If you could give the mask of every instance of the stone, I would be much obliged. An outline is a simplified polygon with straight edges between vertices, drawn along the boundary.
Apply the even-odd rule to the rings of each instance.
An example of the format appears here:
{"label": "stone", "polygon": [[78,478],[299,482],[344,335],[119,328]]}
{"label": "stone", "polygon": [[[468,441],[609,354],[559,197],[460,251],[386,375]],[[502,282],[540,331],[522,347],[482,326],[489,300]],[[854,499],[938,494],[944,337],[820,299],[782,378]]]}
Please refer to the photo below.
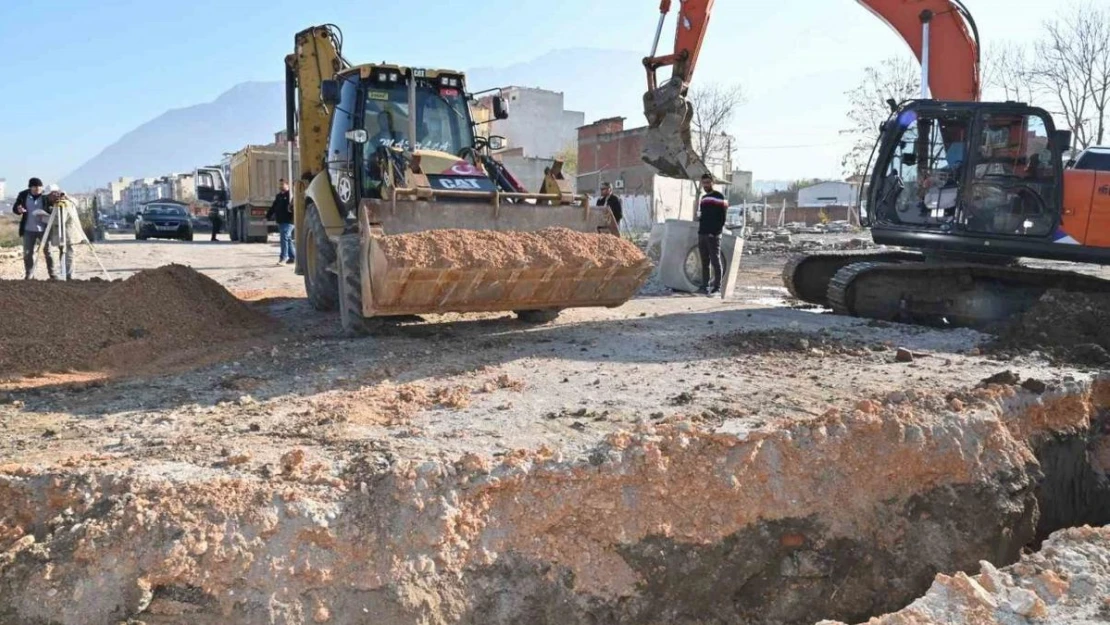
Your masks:
{"label": "stone", "polygon": [[898,348],[895,358],[896,362],[905,363],[913,362],[915,357],[913,352],[905,348]]}

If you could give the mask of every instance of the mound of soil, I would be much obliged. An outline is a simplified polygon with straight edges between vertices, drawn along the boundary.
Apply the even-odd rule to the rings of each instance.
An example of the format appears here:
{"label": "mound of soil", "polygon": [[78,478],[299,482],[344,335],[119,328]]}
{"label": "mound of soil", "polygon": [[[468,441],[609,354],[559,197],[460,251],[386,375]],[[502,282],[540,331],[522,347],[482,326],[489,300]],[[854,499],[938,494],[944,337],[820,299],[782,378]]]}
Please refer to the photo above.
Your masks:
{"label": "mound of soil", "polygon": [[380,239],[381,245],[391,264],[427,268],[536,268],[566,265],[579,266],[583,265],[632,267],[646,261],[646,256],[636,245],[621,238],[606,234],[583,233],[563,228],[548,228],[535,232],[503,232],[476,230],[440,230],[385,236]]}
{"label": "mound of soil", "polygon": [[1090,366],[1110,366],[1110,294],[1086,294],[1053,290],[1046,292],[1033,307],[997,332],[997,338],[985,347],[991,353],[1011,356],[1032,351],[1041,351],[1060,364],[1069,363]]}
{"label": "mound of soil", "polygon": [[711,339],[712,343],[723,346],[737,353],[753,355],[813,354],[857,356],[870,355],[873,350],[886,351],[886,347],[878,346],[871,348],[862,343],[825,335],[821,333],[810,333],[788,330],[757,330],[731,332],[723,337]]}
{"label": "mound of soil", "polygon": [[0,328],[0,379],[34,374],[86,370],[124,371],[188,349],[209,347],[215,342],[254,336],[273,327],[270,319],[246,306],[215,281],[185,266],[173,265],[144,271],[122,281],[57,282],[37,281],[0,281],[0,317],[6,321]]}

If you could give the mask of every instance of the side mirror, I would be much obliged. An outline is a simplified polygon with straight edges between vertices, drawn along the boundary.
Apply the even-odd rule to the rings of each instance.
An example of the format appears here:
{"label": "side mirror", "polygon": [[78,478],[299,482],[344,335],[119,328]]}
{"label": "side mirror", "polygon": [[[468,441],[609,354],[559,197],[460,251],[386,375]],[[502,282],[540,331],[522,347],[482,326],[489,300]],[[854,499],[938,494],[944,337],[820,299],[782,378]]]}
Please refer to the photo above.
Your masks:
{"label": "side mirror", "polygon": [[1070,149],[1072,141],[1072,132],[1069,130],[1058,130],[1053,133],[1052,138],[1055,150],[1061,153],[1068,151]]}
{"label": "side mirror", "polygon": [[322,81],[321,86],[321,99],[325,105],[335,106],[340,103],[340,86],[338,81],[333,79],[327,79]]}
{"label": "side mirror", "polygon": [[367,143],[369,139],[368,134],[365,129],[357,129],[355,130],[350,130],[345,133],[345,138],[350,141],[357,144],[363,144]]}
{"label": "side mirror", "polygon": [[490,136],[488,139],[488,145],[490,149],[495,151],[503,149],[505,146],[505,138],[500,136]]}
{"label": "side mirror", "polygon": [[492,103],[494,118],[498,120],[508,119],[509,113],[505,102],[502,96],[493,96]]}

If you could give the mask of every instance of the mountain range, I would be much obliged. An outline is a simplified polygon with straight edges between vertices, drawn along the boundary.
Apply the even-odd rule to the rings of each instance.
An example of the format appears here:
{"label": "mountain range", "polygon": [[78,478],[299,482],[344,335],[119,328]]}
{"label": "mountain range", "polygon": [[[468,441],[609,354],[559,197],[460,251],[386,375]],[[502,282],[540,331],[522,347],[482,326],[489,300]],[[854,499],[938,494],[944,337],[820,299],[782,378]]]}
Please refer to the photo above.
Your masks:
{"label": "mountain range", "polygon": [[[90,190],[122,176],[136,178],[190,172],[197,166],[219,162],[224,152],[233,152],[248,144],[265,144],[273,141],[273,134],[284,127],[284,86],[282,82],[245,82],[232,87],[213,101],[168,111],[128,132],[98,154],[62,178],[62,186],[75,191]],[[585,112],[587,122],[617,115],[629,117],[628,126],[642,125],[641,99],[644,87],[641,55],[629,51],[583,48],[553,51],[526,62],[500,67],[478,67],[467,71],[471,91],[509,86],[536,87],[565,93],[565,109]]]}

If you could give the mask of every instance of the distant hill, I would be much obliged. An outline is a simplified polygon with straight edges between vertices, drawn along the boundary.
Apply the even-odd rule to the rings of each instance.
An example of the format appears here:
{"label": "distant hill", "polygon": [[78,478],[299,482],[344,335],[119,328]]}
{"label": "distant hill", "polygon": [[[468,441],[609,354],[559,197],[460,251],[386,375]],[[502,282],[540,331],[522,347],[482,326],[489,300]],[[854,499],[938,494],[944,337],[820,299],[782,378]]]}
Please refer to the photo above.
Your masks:
{"label": "distant hill", "polygon": [[[249,82],[235,86],[211,102],[169,111],[129,132],[62,179],[61,185],[74,192],[91,190],[121,176],[151,177],[192,171],[196,166],[218,162],[224,152],[234,151],[248,144],[264,144],[272,141],[273,133],[284,127],[284,85],[280,82]],[[587,123],[601,118],[620,115],[629,117],[628,127],[642,126],[641,100],[644,84],[640,55],[633,52],[595,49],[570,49],[550,52],[531,61],[498,68],[476,68],[468,71],[471,91],[507,86],[537,87],[565,93],[567,109],[585,112]]]}

